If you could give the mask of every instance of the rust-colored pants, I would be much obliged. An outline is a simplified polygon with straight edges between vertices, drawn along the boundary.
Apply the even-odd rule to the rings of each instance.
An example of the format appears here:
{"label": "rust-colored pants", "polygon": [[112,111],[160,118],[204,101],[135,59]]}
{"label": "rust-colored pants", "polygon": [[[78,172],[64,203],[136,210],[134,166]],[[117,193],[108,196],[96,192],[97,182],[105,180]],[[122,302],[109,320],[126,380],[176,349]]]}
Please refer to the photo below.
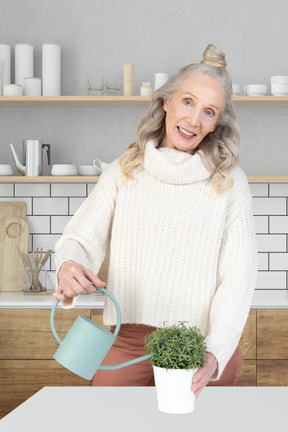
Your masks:
{"label": "rust-colored pants", "polygon": [[[130,324],[122,324],[116,341],[103,361],[103,365],[111,365],[121,363],[146,354],[144,344],[145,335],[157,329],[151,326]],[[94,376],[92,382],[92,386],[155,386],[154,381],[153,370],[149,360],[146,360],[127,367],[114,370],[98,370]],[[220,379],[216,381],[210,381],[207,386],[235,386],[239,377],[243,360],[239,347],[238,346],[225,368]],[[111,327],[111,331],[114,331],[115,327]]]}

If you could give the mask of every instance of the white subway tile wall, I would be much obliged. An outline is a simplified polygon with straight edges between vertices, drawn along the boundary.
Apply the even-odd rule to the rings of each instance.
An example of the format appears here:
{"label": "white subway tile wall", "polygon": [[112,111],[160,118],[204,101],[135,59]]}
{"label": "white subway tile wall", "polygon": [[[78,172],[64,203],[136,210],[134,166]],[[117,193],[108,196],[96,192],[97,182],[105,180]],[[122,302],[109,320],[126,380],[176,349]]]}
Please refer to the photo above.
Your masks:
{"label": "white subway tile wall", "polygon": [[[78,208],[95,187],[95,183],[0,183],[0,201],[24,201],[27,206],[27,221],[29,228],[29,252],[31,256],[33,248],[43,248],[43,252],[51,248],[54,252],[55,244],[60,237],[65,227]],[[255,226],[257,236],[258,258],[258,267],[257,290],[288,290],[288,182],[250,182],[250,188],[253,197],[252,201]],[[53,252],[46,266],[48,273],[48,289],[55,289],[55,275],[54,254]]]}

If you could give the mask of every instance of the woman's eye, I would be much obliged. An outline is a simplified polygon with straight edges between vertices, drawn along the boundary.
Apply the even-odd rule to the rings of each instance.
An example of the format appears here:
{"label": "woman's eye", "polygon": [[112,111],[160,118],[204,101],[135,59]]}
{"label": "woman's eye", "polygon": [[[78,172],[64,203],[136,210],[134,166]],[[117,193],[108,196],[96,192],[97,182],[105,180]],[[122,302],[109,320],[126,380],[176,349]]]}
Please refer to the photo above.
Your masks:
{"label": "woman's eye", "polygon": [[191,100],[189,99],[184,99],[184,104],[187,106],[191,106],[192,104]]}
{"label": "woman's eye", "polygon": [[214,111],[210,109],[208,109],[207,111],[206,109],[206,114],[210,117],[212,117],[214,115]]}

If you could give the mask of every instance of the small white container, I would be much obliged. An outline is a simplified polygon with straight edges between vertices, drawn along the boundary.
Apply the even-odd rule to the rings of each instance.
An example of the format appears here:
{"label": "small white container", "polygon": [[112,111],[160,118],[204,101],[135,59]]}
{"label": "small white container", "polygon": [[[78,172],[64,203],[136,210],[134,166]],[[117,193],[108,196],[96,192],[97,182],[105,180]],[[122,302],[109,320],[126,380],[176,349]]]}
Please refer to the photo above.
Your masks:
{"label": "small white container", "polygon": [[0,164],[0,176],[9,176],[13,175],[13,170],[11,165],[9,164]]}
{"label": "small white container", "polygon": [[22,96],[22,86],[17,84],[7,84],[3,85],[3,96]]}
{"label": "small white container", "polygon": [[181,414],[193,412],[196,398],[192,388],[192,379],[197,370],[198,369],[191,369],[187,370],[181,369],[167,369],[153,366],[154,377],[159,411],[174,414]]}
{"label": "small white container", "polygon": [[140,95],[143,96],[152,96],[153,92],[153,90],[151,86],[151,83],[149,82],[144,82],[143,81],[142,86],[140,89]]}
{"label": "small white container", "polygon": [[93,165],[81,165],[80,167],[79,165],[78,171],[80,176],[98,176],[103,172],[99,168]]}
{"label": "small white container", "polygon": [[74,176],[78,174],[76,166],[72,164],[54,164],[52,167],[51,172],[52,176]]}
{"label": "small white container", "polygon": [[155,73],[154,76],[155,76],[154,91],[155,91],[163,85],[168,81],[168,73]]}
{"label": "small white container", "polygon": [[25,77],[23,80],[23,84],[24,96],[41,96],[41,78],[31,77]]}

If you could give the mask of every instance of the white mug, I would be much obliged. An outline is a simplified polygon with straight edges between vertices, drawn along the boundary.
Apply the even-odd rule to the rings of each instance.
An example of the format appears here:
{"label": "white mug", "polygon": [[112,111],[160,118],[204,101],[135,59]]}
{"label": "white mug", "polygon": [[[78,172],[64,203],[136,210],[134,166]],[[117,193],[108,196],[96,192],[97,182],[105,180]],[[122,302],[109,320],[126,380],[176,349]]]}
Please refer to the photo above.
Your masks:
{"label": "white mug", "polygon": [[104,162],[103,162],[99,159],[94,159],[93,162],[93,166],[98,168],[102,173],[106,167],[107,168],[109,165],[108,163]]}
{"label": "white mug", "polygon": [[244,86],[244,91],[250,96],[262,96],[266,94],[267,90],[267,86],[263,84],[252,84]]}
{"label": "white mug", "polygon": [[156,73],[154,74],[155,78],[154,91],[155,91],[167,82],[168,78],[168,74],[166,73]]}
{"label": "white mug", "polygon": [[240,85],[238,84],[232,84],[233,91],[233,95],[239,95],[240,93]]}
{"label": "white mug", "polygon": [[17,84],[7,84],[3,85],[3,96],[22,96],[22,86]]}

